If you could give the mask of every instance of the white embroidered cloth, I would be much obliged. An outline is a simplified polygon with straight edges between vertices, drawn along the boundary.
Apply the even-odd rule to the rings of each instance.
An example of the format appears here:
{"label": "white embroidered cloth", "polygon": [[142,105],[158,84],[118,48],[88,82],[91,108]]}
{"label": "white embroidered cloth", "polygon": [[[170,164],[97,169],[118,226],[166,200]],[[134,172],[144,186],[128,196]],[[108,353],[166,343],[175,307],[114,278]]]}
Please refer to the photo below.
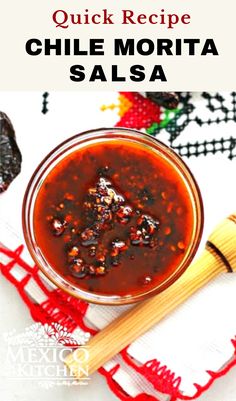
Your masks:
{"label": "white embroidered cloth", "polygon": [[[225,273],[201,290],[156,326],[129,346],[129,354],[142,363],[155,358],[182,378],[181,389],[184,394],[193,395],[196,390],[193,383],[203,385],[210,379],[207,370],[217,371],[231,359],[235,350],[230,340],[236,336],[236,321],[233,307],[236,303],[236,275]],[[50,112],[44,116],[40,111],[41,96],[39,92],[25,93],[1,92],[0,97],[0,109],[8,114],[12,121],[16,131],[18,143],[23,155],[22,171],[6,192],[0,196],[0,241],[4,246],[14,249],[23,241],[21,225],[21,204],[26,185],[33,171],[44,156],[55,146],[66,138],[84,130],[106,126],[114,126],[119,118],[114,111],[100,112],[100,106],[104,103],[117,103],[117,93],[84,93],[56,92],[50,94]],[[195,157],[185,160],[198,181],[202,193],[205,210],[205,225],[202,246],[209,233],[219,221],[236,210],[235,160],[228,160],[227,153]],[[232,122],[199,127],[196,123],[189,124],[181,135],[181,143],[209,140],[223,137],[236,136],[236,124]],[[142,378],[117,357],[122,367],[117,371],[115,378],[126,391],[133,396],[144,391],[166,401],[166,396],[159,394]],[[87,319],[100,329],[129,307],[109,307],[90,305],[87,314]],[[194,100],[196,108],[194,112],[206,119],[208,111],[202,99],[196,94]],[[42,301],[40,292],[34,287],[27,289],[37,301]],[[168,134],[164,131],[158,137],[168,144]],[[32,264],[26,250],[23,257]],[[219,109],[219,118],[223,117]],[[112,361],[106,366],[111,367]],[[15,274],[20,276],[20,270]]]}

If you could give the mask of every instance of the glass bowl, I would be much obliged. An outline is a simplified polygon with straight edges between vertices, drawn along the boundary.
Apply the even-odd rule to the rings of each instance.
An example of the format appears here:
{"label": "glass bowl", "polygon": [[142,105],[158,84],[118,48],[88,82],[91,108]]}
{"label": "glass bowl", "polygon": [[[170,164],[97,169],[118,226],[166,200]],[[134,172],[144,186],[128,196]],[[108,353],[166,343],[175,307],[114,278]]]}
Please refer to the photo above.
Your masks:
{"label": "glass bowl", "polygon": [[[25,240],[30,253],[35,263],[47,277],[51,281],[58,287],[72,295],[83,300],[94,303],[112,305],[126,304],[141,301],[162,291],[167,288],[179,278],[189,265],[193,258],[197,250],[201,238],[203,226],[203,208],[201,196],[198,186],[192,174],[181,158],[170,148],[150,135],[134,130],[122,128],[107,128],[88,131],[74,136],[65,141],[50,152],[37,168],[29,182],[24,198],[22,211],[23,229]],[[184,183],[190,199],[193,213],[192,229],[192,233],[190,242],[182,260],[175,270],[171,275],[162,281],[158,282],[153,288],[143,288],[134,294],[122,295],[109,295],[92,292],[79,287],[79,285],[72,283],[56,271],[55,267],[48,262],[37,243],[34,230],[34,211],[36,199],[40,189],[45,179],[58,163],[71,153],[89,145],[104,143],[108,141],[116,141],[119,140],[126,141],[138,144],[149,149],[163,158],[176,170]]]}

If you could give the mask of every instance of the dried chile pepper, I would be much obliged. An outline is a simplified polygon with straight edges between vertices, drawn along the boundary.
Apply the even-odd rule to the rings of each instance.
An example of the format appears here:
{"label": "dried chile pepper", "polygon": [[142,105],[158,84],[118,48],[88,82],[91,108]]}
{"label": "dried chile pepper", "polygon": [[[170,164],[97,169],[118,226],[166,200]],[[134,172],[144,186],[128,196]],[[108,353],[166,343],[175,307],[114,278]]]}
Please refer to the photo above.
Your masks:
{"label": "dried chile pepper", "polygon": [[168,109],[176,109],[179,103],[179,96],[177,92],[146,92],[147,97],[159,105],[164,107]]}
{"label": "dried chile pepper", "polygon": [[7,115],[0,111],[0,193],[5,191],[14,179],[21,171],[21,167],[22,157],[18,146],[16,142],[15,132],[11,122]]}

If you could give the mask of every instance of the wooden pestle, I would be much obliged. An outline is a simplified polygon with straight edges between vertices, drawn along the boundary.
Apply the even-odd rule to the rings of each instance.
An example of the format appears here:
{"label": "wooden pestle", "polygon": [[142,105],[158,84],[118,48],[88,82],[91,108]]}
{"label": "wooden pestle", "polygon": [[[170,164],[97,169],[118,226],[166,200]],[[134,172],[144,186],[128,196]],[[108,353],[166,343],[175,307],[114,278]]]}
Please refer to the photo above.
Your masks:
{"label": "wooden pestle", "polygon": [[[161,293],[145,301],[140,303],[116,319],[92,338],[87,345],[89,354],[88,360],[83,363],[88,367],[89,375],[103,365],[115,355],[157,323],[198,290],[222,272],[231,272],[236,271],[236,214],[230,216],[217,226],[210,236],[205,248],[203,252],[197,260],[193,262],[183,275],[173,284],[167,289]],[[78,360],[82,359],[79,348],[65,358],[65,363],[77,378],[82,378],[83,367],[80,362],[80,367],[78,370]]]}

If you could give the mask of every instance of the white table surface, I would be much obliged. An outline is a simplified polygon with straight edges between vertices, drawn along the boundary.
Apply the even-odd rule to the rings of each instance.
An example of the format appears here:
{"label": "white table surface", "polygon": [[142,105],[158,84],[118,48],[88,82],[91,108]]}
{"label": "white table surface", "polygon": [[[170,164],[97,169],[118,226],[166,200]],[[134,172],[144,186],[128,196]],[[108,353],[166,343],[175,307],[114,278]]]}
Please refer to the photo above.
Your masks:
{"label": "white table surface", "polygon": [[[46,133],[48,125],[53,123],[50,113],[45,118],[40,128],[44,130],[39,138],[39,128],[34,126],[34,117],[41,117],[40,112],[41,94],[33,92],[29,103],[29,94],[23,93],[8,93],[0,93],[0,109],[7,112],[12,119],[17,132],[18,142],[22,150],[24,163],[21,176],[13,184],[8,193],[0,196],[0,217],[4,215],[9,217],[11,225],[20,226],[20,214],[22,190],[34,168],[45,153],[45,149],[50,148],[57,144],[56,131],[59,125],[57,120],[55,132]],[[0,341],[0,358],[1,362],[0,383],[0,399],[4,401],[50,401],[54,400],[61,401],[89,400],[93,401],[97,400],[111,401],[116,399],[107,386],[103,377],[95,373],[87,387],[56,387],[48,390],[39,388],[34,383],[7,380],[3,374],[4,366],[5,344]],[[116,100],[116,94],[108,93],[93,94],[91,101],[91,94],[81,94],[81,103],[77,101],[78,94],[65,94],[69,99],[70,95],[74,102],[68,105],[68,109],[63,111],[60,105],[60,101],[52,93],[50,107],[61,109],[58,113],[58,119],[68,119],[68,127],[65,137],[78,131],[84,130],[89,128],[114,125],[117,118],[115,114],[109,111],[105,114],[100,112],[99,106],[104,103],[111,103],[112,99]],[[9,331],[13,328],[20,331],[31,324],[32,320],[28,312],[13,286],[1,277],[0,290],[0,333]],[[236,401],[236,367],[227,376],[217,381],[207,393],[200,397],[198,401]],[[24,129],[23,119],[27,126],[32,125],[32,134],[27,143],[21,140],[20,133]],[[228,212],[232,211],[233,200],[229,201],[226,208]],[[77,123],[71,121],[71,115],[77,115]],[[17,203],[11,193],[19,193]],[[88,111],[88,107],[94,111],[93,119]],[[207,166],[206,159],[203,159],[203,168]],[[31,112],[31,116],[26,122],[25,117]],[[196,163],[192,162],[193,168],[197,171]],[[226,156],[225,163],[230,164]],[[222,217],[226,211],[222,209]],[[38,150],[31,152],[33,148]],[[38,111],[34,112],[36,107]]]}

